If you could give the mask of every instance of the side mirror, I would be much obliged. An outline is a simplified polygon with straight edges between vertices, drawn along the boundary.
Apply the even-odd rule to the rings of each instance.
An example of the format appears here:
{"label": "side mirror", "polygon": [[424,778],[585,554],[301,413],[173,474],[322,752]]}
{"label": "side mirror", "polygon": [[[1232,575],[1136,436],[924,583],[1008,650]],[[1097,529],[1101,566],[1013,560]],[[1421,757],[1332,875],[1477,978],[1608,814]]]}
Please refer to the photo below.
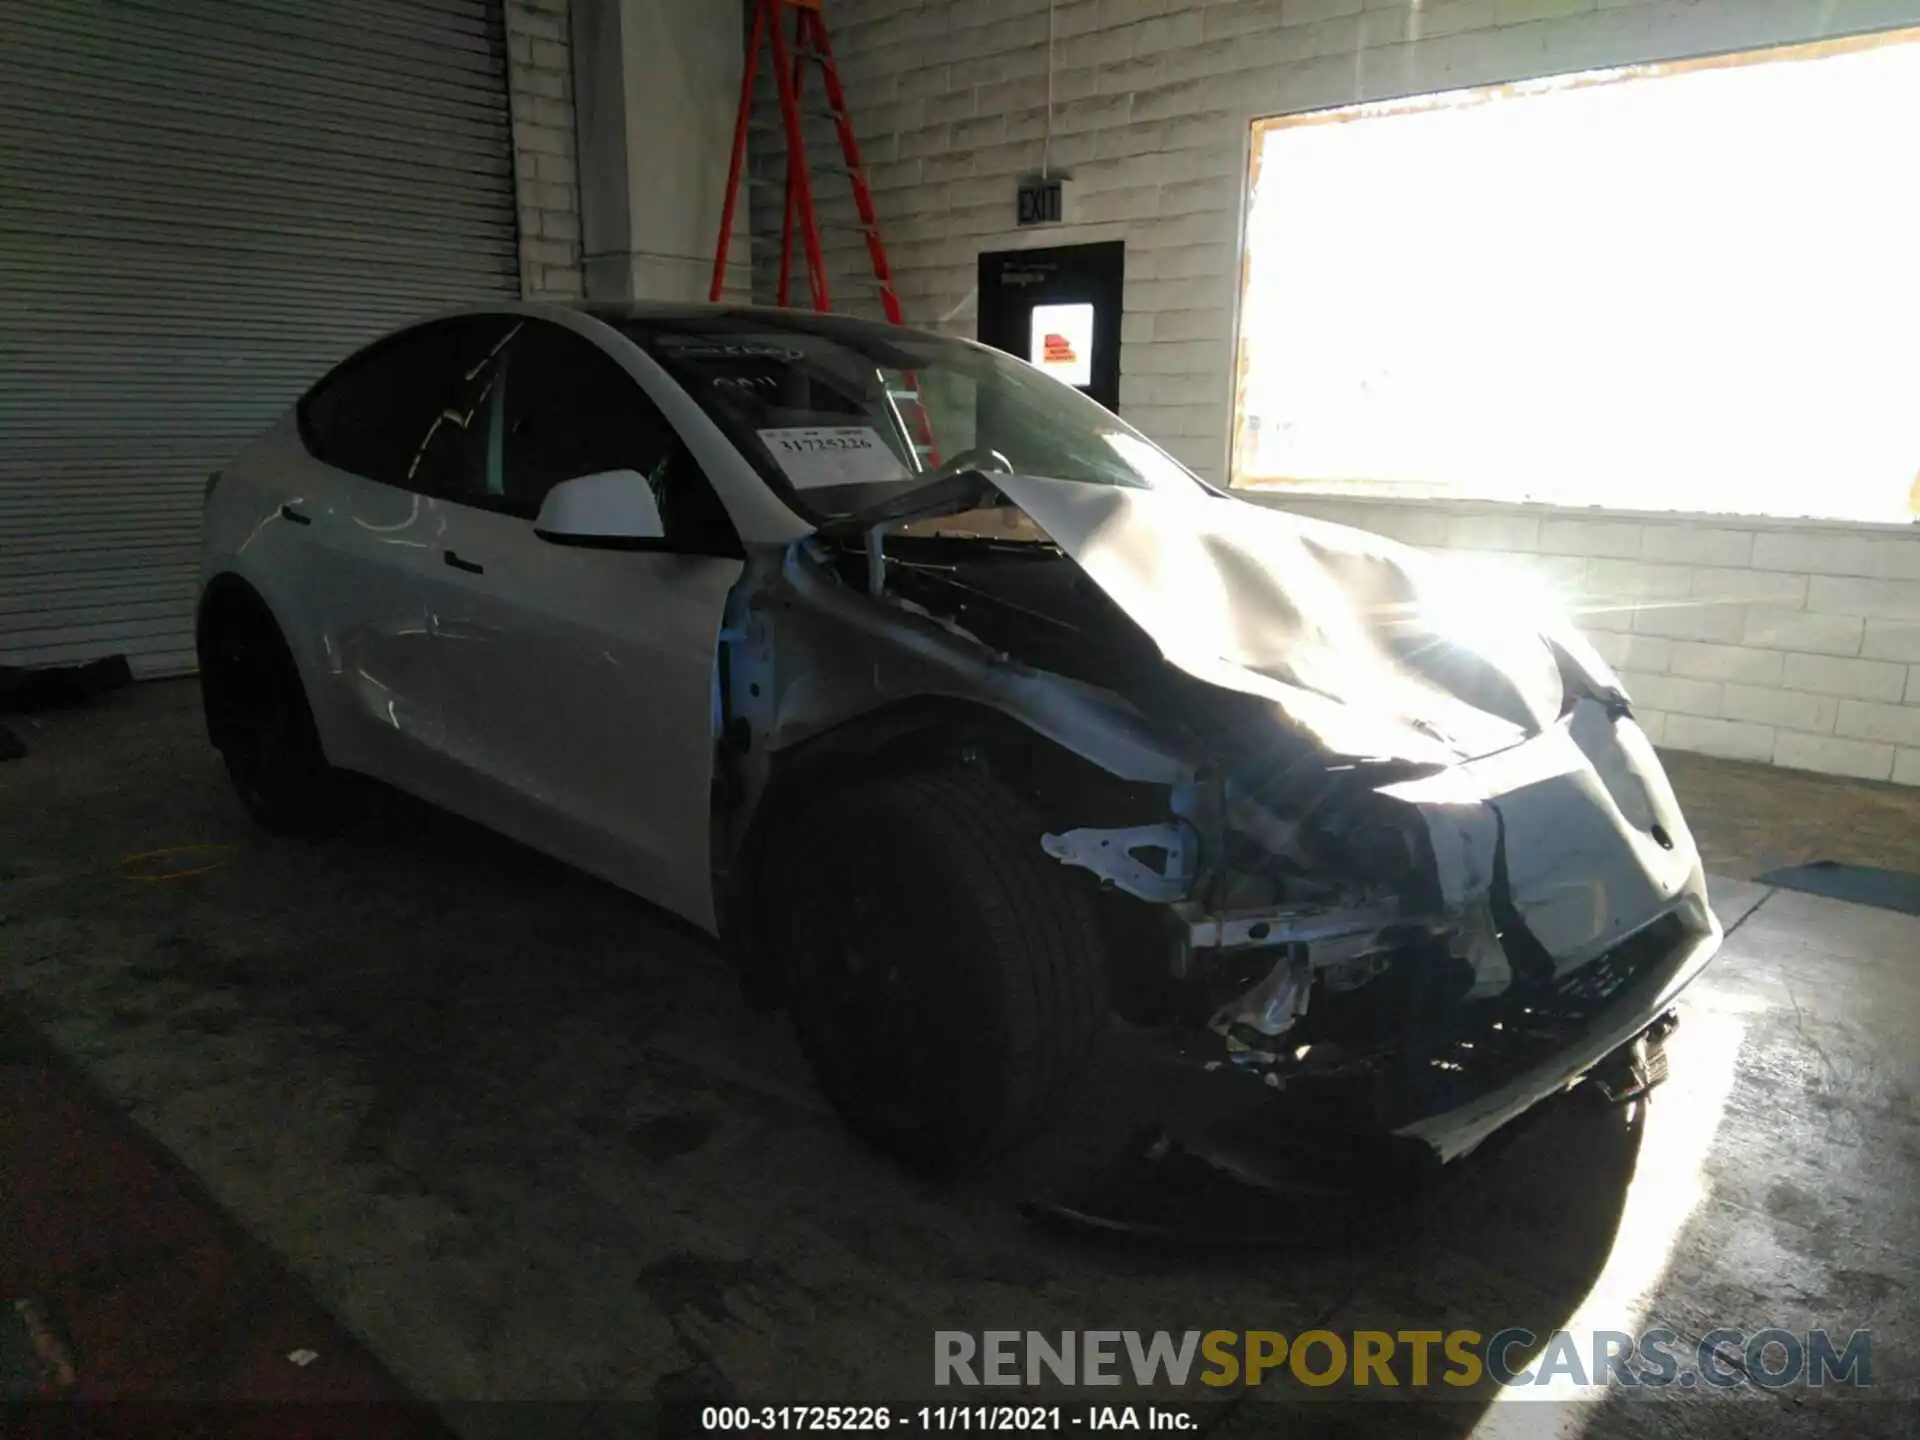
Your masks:
{"label": "side mirror", "polygon": [[558,544],[605,548],[657,548],[666,536],[653,490],[637,471],[622,469],[589,474],[556,484],[546,494],[535,521],[535,533],[541,539]]}

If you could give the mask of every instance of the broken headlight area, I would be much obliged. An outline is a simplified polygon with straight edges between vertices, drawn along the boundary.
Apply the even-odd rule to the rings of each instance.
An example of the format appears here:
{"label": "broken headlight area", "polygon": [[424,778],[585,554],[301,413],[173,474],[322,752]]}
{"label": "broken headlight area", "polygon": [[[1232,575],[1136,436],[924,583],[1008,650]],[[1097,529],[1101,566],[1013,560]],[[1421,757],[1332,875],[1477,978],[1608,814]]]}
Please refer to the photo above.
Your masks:
{"label": "broken headlight area", "polygon": [[[1219,1005],[1259,984],[1292,994],[1278,977],[1267,979],[1280,946],[1311,954],[1320,982],[1338,989],[1355,989],[1373,979],[1400,938],[1434,929],[1414,918],[1442,914],[1429,840],[1412,809],[1363,788],[1371,776],[1338,777],[1297,812],[1281,812],[1203,767],[1194,781],[1160,794],[1175,814],[1149,823],[1078,827],[1045,833],[1041,848],[1062,865],[1088,872],[1098,883],[1115,989],[1124,1017],[1138,1024],[1176,1019],[1202,1025]],[[1051,813],[1087,814],[1085,792]],[[1271,995],[1258,1002],[1279,1016],[1293,1001]]]}
{"label": "broken headlight area", "polygon": [[1685,921],[1670,913],[1562,977],[1517,977],[1497,996],[1478,994],[1480,969],[1455,935],[1399,933],[1333,947],[1292,944],[1227,960],[1215,955],[1195,978],[1220,990],[1246,978],[1258,960],[1267,967],[1249,987],[1220,1004],[1205,1023],[1216,1044],[1209,1058],[1204,1043],[1183,1045],[1185,1056],[1208,1069],[1237,1072],[1258,1083],[1315,1129],[1391,1131],[1472,1102],[1570,1049],[1608,1019],[1656,996],[1689,952]]}

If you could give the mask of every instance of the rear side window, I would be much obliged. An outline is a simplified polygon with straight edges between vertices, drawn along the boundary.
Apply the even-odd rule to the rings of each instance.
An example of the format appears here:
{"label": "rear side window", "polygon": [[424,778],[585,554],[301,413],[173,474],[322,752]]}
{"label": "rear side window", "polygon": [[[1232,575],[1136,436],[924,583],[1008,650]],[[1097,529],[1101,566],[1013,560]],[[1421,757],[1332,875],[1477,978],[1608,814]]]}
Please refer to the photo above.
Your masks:
{"label": "rear side window", "polygon": [[431,322],[376,343],[335,368],[304,397],[296,410],[301,433],[308,450],[326,464],[372,480],[442,497],[460,492],[482,456],[488,362],[507,334],[510,317],[474,316]]}

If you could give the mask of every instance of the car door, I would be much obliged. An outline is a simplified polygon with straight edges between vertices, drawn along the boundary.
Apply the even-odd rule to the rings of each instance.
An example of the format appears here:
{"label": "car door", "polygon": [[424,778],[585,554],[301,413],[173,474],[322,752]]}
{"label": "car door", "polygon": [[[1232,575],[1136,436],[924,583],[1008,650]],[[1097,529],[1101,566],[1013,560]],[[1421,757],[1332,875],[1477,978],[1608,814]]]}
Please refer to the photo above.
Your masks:
{"label": "car door", "polygon": [[304,457],[287,481],[275,523],[306,549],[297,574],[312,673],[318,678],[315,710],[330,757],[338,764],[373,774],[409,789],[433,793],[429,767],[445,747],[427,607],[429,585],[442,561],[435,496],[457,490],[472,464],[468,453],[479,441],[474,420],[484,407],[483,367],[507,328],[506,317],[481,315],[432,322],[396,334],[351,358],[314,387],[296,410]]}
{"label": "car door", "polygon": [[[463,809],[538,848],[594,871],[710,929],[714,923],[709,836],[715,729],[715,660],[726,599],[744,568],[741,547],[721,504],[682,441],[635,380],[595,341],[548,320],[524,319],[502,349],[490,391],[483,458],[458,502],[443,502],[442,557],[431,606],[436,664],[442,685],[446,753],[465,775]],[[658,499],[667,538],[654,549],[596,548],[541,540],[532,523],[548,490],[563,481],[618,468],[646,475]]]}

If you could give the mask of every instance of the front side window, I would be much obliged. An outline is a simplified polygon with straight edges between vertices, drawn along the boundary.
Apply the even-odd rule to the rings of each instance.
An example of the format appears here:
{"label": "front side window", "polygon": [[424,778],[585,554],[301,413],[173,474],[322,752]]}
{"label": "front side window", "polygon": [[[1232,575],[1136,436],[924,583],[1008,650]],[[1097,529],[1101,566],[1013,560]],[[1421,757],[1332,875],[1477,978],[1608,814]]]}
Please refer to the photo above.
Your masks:
{"label": "front side window", "polygon": [[589,340],[558,326],[537,321],[524,327],[505,355],[501,388],[497,465],[488,472],[508,510],[530,516],[536,514],[548,491],[562,481],[609,470],[630,469],[647,475],[665,462],[675,443],[672,429],[624,369]]}
{"label": "front side window", "polygon": [[487,385],[491,401],[486,413],[485,436],[467,502],[533,520],[550,490],[564,481],[612,470],[632,470],[643,476],[653,490],[669,544],[698,553],[736,555],[742,552],[734,529],[711,485],[669,422],[630,375],[613,358],[587,338],[545,320],[516,321]]}
{"label": "front side window", "polygon": [[984,348],[928,335],[815,318],[722,313],[692,318],[616,322],[671,373],[787,502],[817,523],[856,514],[961,470],[1004,471],[1097,485],[1197,493],[1205,488],[1184,468],[1096,402],[1023,362]]}

